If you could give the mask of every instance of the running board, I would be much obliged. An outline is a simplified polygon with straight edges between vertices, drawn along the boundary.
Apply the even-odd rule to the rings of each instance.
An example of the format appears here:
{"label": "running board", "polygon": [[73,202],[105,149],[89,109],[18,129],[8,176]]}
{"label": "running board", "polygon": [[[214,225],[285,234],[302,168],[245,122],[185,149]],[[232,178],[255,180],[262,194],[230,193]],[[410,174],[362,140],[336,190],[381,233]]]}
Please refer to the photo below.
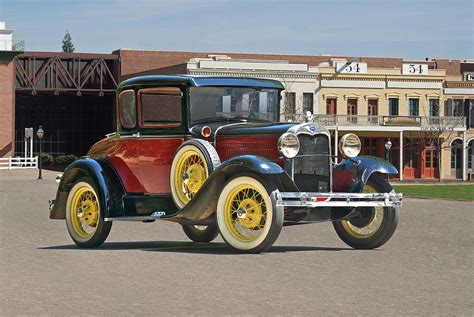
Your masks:
{"label": "running board", "polygon": [[161,217],[143,216],[124,216],[120,217],[112,217],[104,218],[104,221],[135,221],[146,222],[153,221],[161,219]]}
{"label": "running board", "polygon": [[[126,221],[145,222],[145,223],[149,222],[153,222],[156,220],[164,220],[173,221],[175,215],[167,215],[163,212],[155,212],[149,216],[128,216],[110,217],[104,218],[104,221]],[[205,219],[199,220],[195,220],[179,219],[177,222],[183,225],[215,225],[215,218],[213,215],[210,217]]]}
{"label": "running board", "polygon": [[104,218],[104,221],[132,221],[149,222],[162,219],[165,215],[166,217],[166,213],[161,211],[158,211],[149,216],[128,216],[112,217]]}

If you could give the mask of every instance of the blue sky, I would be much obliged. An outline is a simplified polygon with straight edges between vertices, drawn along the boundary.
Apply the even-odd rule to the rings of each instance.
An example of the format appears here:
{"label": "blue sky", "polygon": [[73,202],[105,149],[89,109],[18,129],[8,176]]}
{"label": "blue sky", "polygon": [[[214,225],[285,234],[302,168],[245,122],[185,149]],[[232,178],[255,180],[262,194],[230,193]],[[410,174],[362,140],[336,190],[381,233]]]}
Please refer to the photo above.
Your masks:
{"label": "blue sky", "polygon": [[345,1],[262,0],[256,1],[195,0],[191,1],[171,0],[156,1],[144,0],[85,0],[79,1],[35,0],[0,0],[0,21],[7,21],[7,27],[15,29],[14,40],[25,40],[26,49],[32,51],[59,51],[65,31],[70,30],[77,52],[109,53],[119,48],[166,50],[307,54],[325,54],[359,56],[380,56],[422,59],[428,58],[474,59],[474,0],[460,1],[453,0],[437,1],[393,1],[373,0]]}

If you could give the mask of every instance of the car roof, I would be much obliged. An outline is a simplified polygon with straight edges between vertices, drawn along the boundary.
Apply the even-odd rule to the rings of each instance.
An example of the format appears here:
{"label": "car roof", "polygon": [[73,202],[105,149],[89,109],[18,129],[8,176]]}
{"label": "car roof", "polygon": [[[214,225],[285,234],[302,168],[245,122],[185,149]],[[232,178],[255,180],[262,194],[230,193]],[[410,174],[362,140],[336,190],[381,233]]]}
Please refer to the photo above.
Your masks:
{"label": "car roof", "polygon": [[214,77],[202,76],[180,75],[150,75],[148,76],[141,76],[128,79],[120,83],[117,88],[119,91],[127,87],[134,86],[143,86],[161,84],[173,84],[184,85],[192,87],[230,86],[241,87],[253,87],[273,89],[284,89],[283,85],[277,80],[255,78],[235,77]]}

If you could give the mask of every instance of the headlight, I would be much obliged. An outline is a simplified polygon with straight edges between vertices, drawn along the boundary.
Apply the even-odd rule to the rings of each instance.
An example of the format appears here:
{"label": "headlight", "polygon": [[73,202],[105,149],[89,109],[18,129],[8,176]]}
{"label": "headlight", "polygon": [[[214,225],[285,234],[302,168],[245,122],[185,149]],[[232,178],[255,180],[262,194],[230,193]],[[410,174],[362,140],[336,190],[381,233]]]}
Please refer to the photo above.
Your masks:
{"label": "headlight", "polygon": [[350,158],[355,157],[360,153],[361,148],[361,144],[360,140],[357,135],[356,135],[352,133],[348,133],[350,134],[345,134],[341,139],[339,143],[339,150],[341,154],[345,156]]}
{"label": "headlight", "polygon": [[292,158],[296,156],[298,154],[300,146],[299,141],[296,135],[292,133],[285,133],[279,138],[278,143],[278,150],[284,157],[288,158]]}

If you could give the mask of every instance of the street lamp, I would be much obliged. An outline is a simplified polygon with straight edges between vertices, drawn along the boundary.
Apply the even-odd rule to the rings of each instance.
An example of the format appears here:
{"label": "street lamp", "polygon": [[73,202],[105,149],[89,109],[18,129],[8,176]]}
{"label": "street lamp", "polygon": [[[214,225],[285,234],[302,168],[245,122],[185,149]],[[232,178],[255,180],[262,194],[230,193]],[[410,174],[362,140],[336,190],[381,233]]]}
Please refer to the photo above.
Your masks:
{"label": "street lamp", "polygon": [[392,143],[390,139],[386,139],[388,140],[385,143],[385,148],[386,150],[385,157],[388,162],[390,158],[389,156],[389,152],[392,146]]}
{"label": "street lamp", "polygon": [[42,141],[44,134],[44,130],[43,130],[41,125],[40,124],[39,128],[36,133],[40,143],[39,144],[39,174],[38,179],[42,179]]}

